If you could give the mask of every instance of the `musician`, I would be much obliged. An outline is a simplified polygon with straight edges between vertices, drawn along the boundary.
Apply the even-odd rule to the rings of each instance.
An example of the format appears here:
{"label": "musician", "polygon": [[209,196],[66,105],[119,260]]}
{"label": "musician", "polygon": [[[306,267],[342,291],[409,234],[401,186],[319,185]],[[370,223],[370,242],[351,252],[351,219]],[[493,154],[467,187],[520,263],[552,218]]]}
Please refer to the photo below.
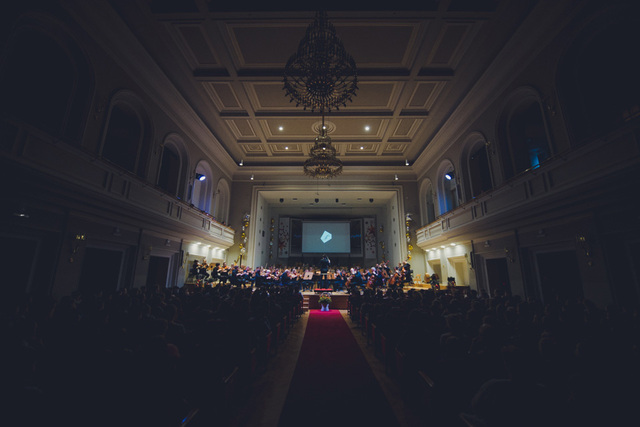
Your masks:
{"label": "musician", "polygon": [[230,267],[225,263],[227,262],[223,262],[222,266],[220,268],[219,272],[220,280],[220,284],[226,284],[227,281],[229,277],[230,271]]}
{"label": "musician", "polygon": [[190,271],[190,276],[193,276],[197,278],[199,266],[199,263],[197,259],[194,259]]}
{"label": "musician", "polygon": [[280,275],[280,284],[286,286],[290,284],[291,280],[290,271],[289,269],[285,269]]}
{"label": "musician", "polygon": [[336,282],[336,290],[342,290],[347,280],[347,276],[345,270],[339,269],[336,272],[335,276]]}
{"label": "musician", "polygon": [[205,280],[209,278],[208,267],[207,263],[203,261],[203,264],[199,265],[198,270],[198,279]]}
{"label": "musician", "polygon": [[362,272],[361,272],[359,267],[357,267],[352,269],[353,278],[352,281],[352,285],[359,287],[359,286],[363,286],[363,277]]}
{"label": "musician", "polygon": [[395,267],[394,272],[390,279],[389,280],[389,288],[395,289],[396,287],[401,285],[403,278],[402,272],[403,270],[398,267]]}
{"label": "musician", "polygon": [[237,265],[233,265],[230,270],[229,275],[229,280],[231,285],[234,286],[238,286],[241,284],[238,277],[238,267]]}
{"label": "musician", "polygon": [[401,286],[405,285],[403,284],[407,284],[409,285],[413,283],[412,275],[413,271],[408,261],[405,261],[405,262],[402,269],[403,269],[403,279],[401,283]]}
{"label": "musician", "polygon": [[207,281],[211,283],[219,281],[220,277],[219,278],[220,263],[215,263],[215,265],[211,268],[210,273],[210,279]]}
{"label": "musician", "polygon": [[321,283],[321,285],[322,289],[326,289],[327,285],[327,275],[331,262],[329,258],[328,258],[326,254],[323,254],[322,258],[320,260]]}

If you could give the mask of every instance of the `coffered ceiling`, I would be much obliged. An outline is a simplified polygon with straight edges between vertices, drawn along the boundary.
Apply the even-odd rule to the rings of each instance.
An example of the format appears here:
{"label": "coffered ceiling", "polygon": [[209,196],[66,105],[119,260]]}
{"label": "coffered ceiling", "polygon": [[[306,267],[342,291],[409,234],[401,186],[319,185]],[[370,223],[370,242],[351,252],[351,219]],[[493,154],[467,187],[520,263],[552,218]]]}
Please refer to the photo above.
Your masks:
{"label": "coffered ceiling", "polygon": [[[346,10],[343,3],[323,3],[330,20],[358,68],[359,90],[352,103],[328,115],[329,134],[344,166],[403,166],[417,159],[506,42],[534,1],[510,2],[502,0],[435,0],[420,2],[418,9],[390,1],[386,10]],[[290,102],[281,87],[285,62],[295,51],[314,15],[314,10],[252,8],[243,3],[196,0],[113,0],[110,4],[199,117],[214,134],[216,141],[234,162],[257,166],[301,166],[313,144],[320,120],[319,116]]]}

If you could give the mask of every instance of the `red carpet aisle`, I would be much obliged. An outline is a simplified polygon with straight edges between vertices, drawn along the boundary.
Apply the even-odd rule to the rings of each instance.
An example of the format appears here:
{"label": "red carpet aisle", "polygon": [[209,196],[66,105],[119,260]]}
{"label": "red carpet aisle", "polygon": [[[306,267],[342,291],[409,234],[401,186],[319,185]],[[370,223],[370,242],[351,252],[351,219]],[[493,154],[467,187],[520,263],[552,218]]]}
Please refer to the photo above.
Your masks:
{"label": "red carpet aisle", "polygon": [[392,427],[398,426],[398,422],[383,392],[348,326],[337,309],[327,312],[311,310],[296,368],[279,422],[279,427],[302,426],[356,426],[363,425]]}

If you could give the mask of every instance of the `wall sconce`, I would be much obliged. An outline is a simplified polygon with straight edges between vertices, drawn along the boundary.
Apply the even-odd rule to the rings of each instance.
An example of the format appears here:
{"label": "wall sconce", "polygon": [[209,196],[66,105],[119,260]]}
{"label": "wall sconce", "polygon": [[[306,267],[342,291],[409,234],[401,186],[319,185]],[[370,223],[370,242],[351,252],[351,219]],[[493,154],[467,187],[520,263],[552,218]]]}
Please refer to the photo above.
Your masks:
{"label": "wall sconce", "polygon": [[495,155],[495,149],[494,144],[490,141],[486,141],[485,144],[485,148],[488,154],[491,155]]}
{"label": "wall sconce", "polygon": [[555,101],[550,98],[551,97],[545,97],[543,101],[544,106],[551,115],[551,116],[555,116],[556,112]]}
{"label": "wall sconce", "polygon": [[468,268],[473,271],[474,270],[473,259],[473,253],[471,252],[469,253],[465,253],[465,255],[464,255]]}
{"label": "wall sconce", "polygon": [[68,262],[72,263],[74,262],[74,258],[73,256],[79,251],[80,247],[80,242],[87,240],[86,239],[86,235],[82,233],[80,233],[75,235],[72,242],[71,251],[71,255]]}
{"label": "wall sconce", "polygon": [[590,247],[588,240],[586,236],[582,234],[578,234],[577,236],[576,234],[576,241],[579,247],[583,250],[586,260],[587,266],[592,267],[593,265],[592,253]]}
{"label": "wall sconce", "polygon": [[505,256],[508,261],[512,263],[515,263],[515,258],[511,252],[508,248],[505,248]]}

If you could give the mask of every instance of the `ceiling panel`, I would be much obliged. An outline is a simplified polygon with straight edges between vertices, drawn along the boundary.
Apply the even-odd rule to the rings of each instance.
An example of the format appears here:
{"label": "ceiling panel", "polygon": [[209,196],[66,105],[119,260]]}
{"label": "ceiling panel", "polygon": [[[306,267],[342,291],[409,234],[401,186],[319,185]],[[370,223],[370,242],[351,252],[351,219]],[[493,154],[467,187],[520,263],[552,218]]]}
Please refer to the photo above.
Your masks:
{"label": "ceiling panel", "polygon": [[[504,25],[522,21],[528,11],[506,0],[449,1],[425,1],[418,5],[389,4],[364,10],[327,9],[328,16],[345,48],[355,59],[358,70],[358,92],[351,102],[326,116],[330,135],[340,154],[374,170],[377,165],[388,164],[391,157],[407,158],[412,165],[425,149],[493,59],[480,53],[499,51],[494,46],[505,46],[518,24]],[[286,156],[303,159],[317,134],[320,116],[290,102],[282,88],[282,78],[286,62],[296,50],[314,16],[311,10],[278,11],[276,4],[263,4],[259,10],[249,10],[243,4],[198,1],[183,5],[180,0],[130,0],[148,12],[124,18],[179,89],[186,102],[209,129],[213,130],[219,143],[236,164],[242,159],[250,158],[253,164],[265,166],[281,164]],[[122,8],[118,13],[125,14],[131,9]]]}

